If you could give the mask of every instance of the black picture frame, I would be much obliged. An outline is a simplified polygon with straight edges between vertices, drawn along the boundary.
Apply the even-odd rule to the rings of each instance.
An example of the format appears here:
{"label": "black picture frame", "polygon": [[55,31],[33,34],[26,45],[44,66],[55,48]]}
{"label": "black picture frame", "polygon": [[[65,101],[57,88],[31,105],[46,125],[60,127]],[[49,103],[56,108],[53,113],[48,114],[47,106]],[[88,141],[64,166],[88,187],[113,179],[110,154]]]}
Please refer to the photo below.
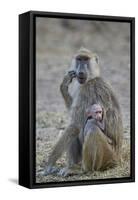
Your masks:
{"label": "black picture frame", "polygon": [[[41,188],[67,186],[90,185],[99,184],[116,183],[135,182],[135,17],[125,17],[92,15],[80,14],[64,13],[44,12],[34,11],[30,11],[19,15],[19,184],[28,188]],[[36,73],[35,69],[36,65],[36,40],[35,42],[36,35],[35,24],[36,17],[61,18],[72,19],[95,20],[117,22],[129,22],[131,27],[130,50],[131,69],[130,71],[131,79],[130,83],[131,93],[130,106],[131,114],[131,176],[126,178],[120,178],[104,179],[81,181],[62,182],[42,183],[35,183],[35,122],[36,118],[35,117],[36,107],[35,109],[36,101]]]}

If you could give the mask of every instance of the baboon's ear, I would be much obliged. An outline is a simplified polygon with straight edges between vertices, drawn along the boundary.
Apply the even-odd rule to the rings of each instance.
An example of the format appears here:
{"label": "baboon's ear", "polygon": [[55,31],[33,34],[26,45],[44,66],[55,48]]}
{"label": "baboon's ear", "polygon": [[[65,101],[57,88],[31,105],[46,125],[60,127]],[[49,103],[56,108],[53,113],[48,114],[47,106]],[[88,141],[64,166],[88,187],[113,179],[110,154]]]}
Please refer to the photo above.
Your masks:
{"label": "baboon's ear", "polygon": [[86,108],[85,112],[87,113],[85,114],[88,114],[90,109],[91,108]]}
{"label": "baboon's ear", "polygon": [[102,108],[102,119],[106,118],[105,117],[105,111],[103,107]]}
{"label": "baboon's ear", "polygon": [[99,64],[99,59],[98,55],[94,53],[93,56],[93,57],[97,64]]}
{"label": "baboon's ear", "polygon": [[67,68],[67,73],[70,71],[75,71],[76,69],[76,62],[75,58],[72,58],[71,63],[68,69]]}

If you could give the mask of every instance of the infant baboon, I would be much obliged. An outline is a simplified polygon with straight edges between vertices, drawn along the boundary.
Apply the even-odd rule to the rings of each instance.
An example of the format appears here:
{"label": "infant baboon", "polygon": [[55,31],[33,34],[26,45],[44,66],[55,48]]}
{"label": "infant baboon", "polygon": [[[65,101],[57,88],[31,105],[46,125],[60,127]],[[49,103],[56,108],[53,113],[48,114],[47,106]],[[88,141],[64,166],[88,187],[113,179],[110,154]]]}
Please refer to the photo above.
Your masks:
{"label": "infant baboon", "polygon": [[[104,170],[104,169],[115,166],[117,160],[113,150],[111,150],[112,148],[112,144],[110,138],[104,135],[105,126],[104,115],[104,111],[100,104],[94,104],[87,109],[86,110],[87,117],[86,122],[84,128],[81,133],[80,136],[80,140],[82,143],[83,148],[82,153],[82,167],[84,171]],[[93,143],[95,140],[93,133],[94,133],[97,132],[97,138],[98,136],[98,135],[102,137],[102,142],[99,146],[100,149],[96,148],[95,144]],[[104,153],[102,152],[100,152],[99,156],[97,156],[99,151],[99,150],[103,150],[104,148]],[[104,159],[104,163],[100,161]],[[93,150],[93,145],[95,149]],[[100,142],[100,139],[99,141],[96,142]],[[107,157],[108,159],[105,158]],[[102,149],[101,147],[102,145]]]}
{"label": "infant baboon", "polygon": [[105,128],[104,116],[104,112],[102,107],[100,106],[102,105],[97,104],[93,104],[93,105],[86,109],[86,113],[87,117],[86,124],[84,128],[84,133],[85,131],[85,130],[89,129],[90,124],[91,124],[95,123],[103,132]]}
{"label": "infant baboon", "polygon": [[84,139],[85,137],[88,133],[89,132],[91,131],[93,124],[97,125],[103,132],[105,128],[104,113],[104,111],[100,104],[94,104],[92,105],[88,108],[86,110],[86,121],[83,128],[80,133],[79,136],[79,138],[82,145],[84,143]]}
{"label": "infant baboon", "polygon": [[[85,124],[87,116],[86,112],[86,108],[87,108],[94,104],[100,104],[104,110],[106,114],[104,118],[105,124],[104,131],[104,135],[101,129],[97,126],[93,126],[90,136],[90,140],[84,144],[83,152],[86,152],[85,156],[89,150],[87,147],[92,146],[91,151],[92,168],[90,164],[90,170],[101,170],[105,168],[105,166],[108,167],[112,166],[119,157],[121,148],[122,140],[123,127],[122,126],[122,118],[118,101],[111,88],[100,76],[100,71],[98,63],[98,57],[87,49],[81,48],[72,60],[71,66],[68,72],[64,77],[60,87],[61,93],[65,101],[66,106],[69,111],[70,115],[70,122],[63,135],[57,143],[49,157],[47,166],[45,169],[45,174],[53,173],[54,165],[58,158],[66,151],[68,156],[68,166],[62,170],[60,174],[64,176],[68,175],[72,166],[83,160],[83,166],[85,166],[85,162],[88,159],[83,159],[82,150],[82,146],[79,139],[79,136]],[[112,142],[109,145],[109,139]],[[87,166],[83,168],[87,168]]]}

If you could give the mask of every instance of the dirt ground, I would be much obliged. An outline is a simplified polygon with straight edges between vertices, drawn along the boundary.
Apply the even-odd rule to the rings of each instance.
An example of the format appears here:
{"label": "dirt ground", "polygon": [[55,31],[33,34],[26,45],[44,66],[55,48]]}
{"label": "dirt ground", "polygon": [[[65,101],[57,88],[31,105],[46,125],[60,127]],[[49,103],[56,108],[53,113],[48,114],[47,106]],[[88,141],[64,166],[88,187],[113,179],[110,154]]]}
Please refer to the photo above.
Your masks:
{"label": "dirt ground", "polygon": [[[69,181],[93,179],[115,178],[120,177],[126,177],[130,176],[130,23],[106,22],[94,21],[76,20],[41,18],[37,18],[36,23],[36,99],[36,183],[63,181]],[[45,176],[40,175],[40,171],[44,169],[45,164],[51,151],[59,137],[63,132],[68,122],[68,115],[61,95],[59,89],[60,84],[66,71],[70,65],[70,62],[73,55],[81,46],[89,49],[93,52],[98,54],[100,62],[101,72],[101,76],[111,84],[119,100],[123,115],[124,134],[122,156],[122,162],[115,168],[102,172],[86,173],[88,174],[81,173],[71,176],[65,178],[53,175]],[[57,162],[57,167],[65,167],[66,163],[66,155],[64,154]]]}

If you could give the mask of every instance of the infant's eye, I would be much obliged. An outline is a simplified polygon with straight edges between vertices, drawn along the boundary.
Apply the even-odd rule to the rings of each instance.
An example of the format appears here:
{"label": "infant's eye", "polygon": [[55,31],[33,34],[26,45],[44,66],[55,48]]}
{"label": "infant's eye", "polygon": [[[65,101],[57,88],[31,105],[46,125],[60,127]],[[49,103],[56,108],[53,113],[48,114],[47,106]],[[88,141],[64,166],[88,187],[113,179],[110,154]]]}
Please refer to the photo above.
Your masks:
{"label": "infant's eye", "polygon": [[96,114],[101,114],[103,112],[101,111],[97,111]]}

